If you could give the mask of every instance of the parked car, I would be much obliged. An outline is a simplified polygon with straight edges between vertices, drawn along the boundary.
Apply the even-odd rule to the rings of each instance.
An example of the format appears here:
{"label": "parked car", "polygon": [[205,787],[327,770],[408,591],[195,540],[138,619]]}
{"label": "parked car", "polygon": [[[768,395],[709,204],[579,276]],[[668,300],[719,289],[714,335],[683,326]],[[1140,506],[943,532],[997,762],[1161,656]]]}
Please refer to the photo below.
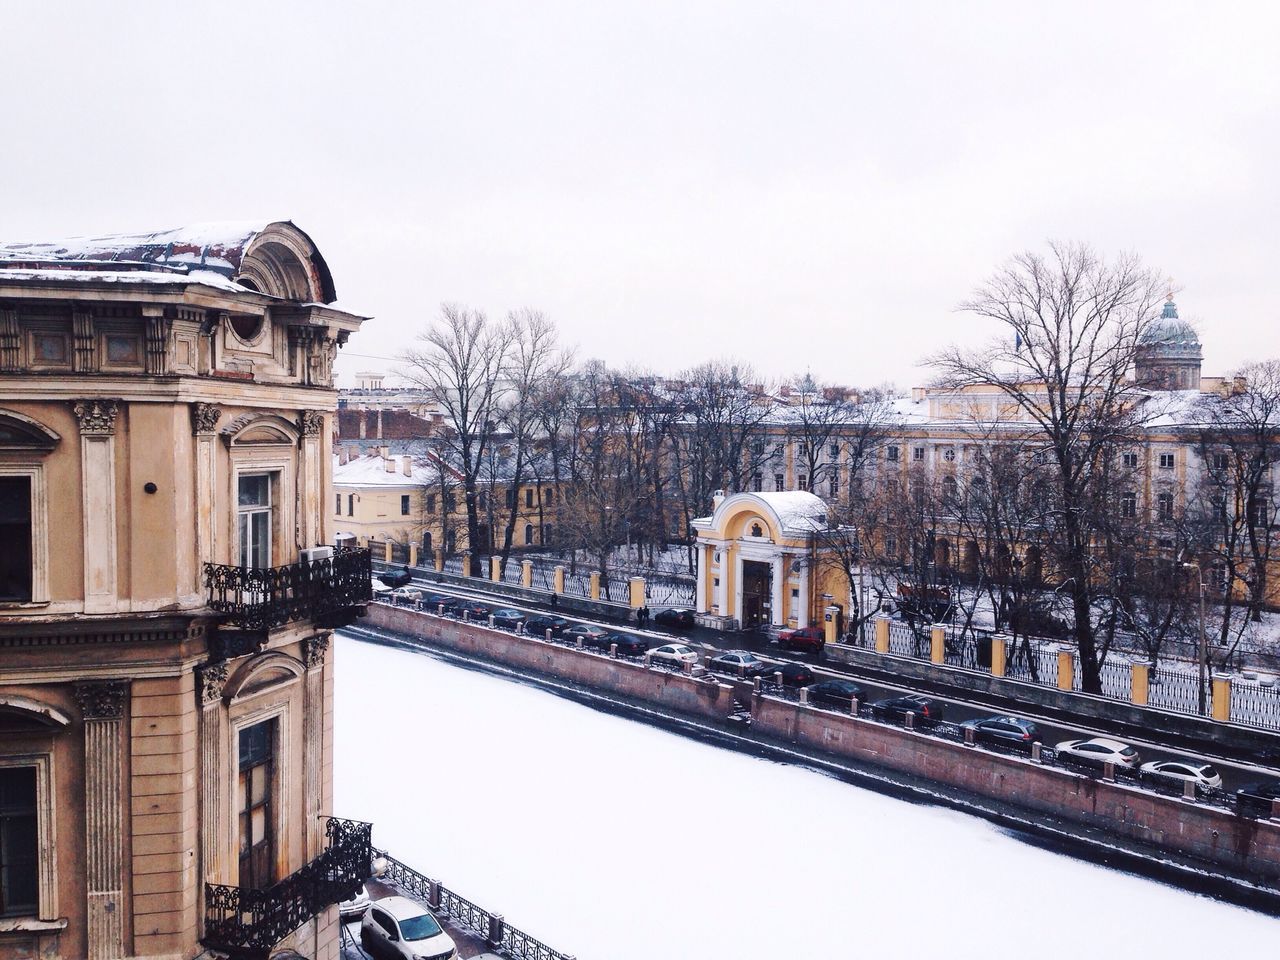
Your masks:
{"label": "parked car", "polygon": [[640,638],[630,635],[618,633],[604,633],[600,635],[593,634],[582,639],[584,647],[608,652],[615,643],[619,654],[638,656],[644,654],[648,649],[648,644]]}
{"label": "parked car", "polygon": [[581,639],[585,646],[596,647],[609,635],[609,631],[601,627],[587,624],[575,624],[562,630],[561,635],[566,641],[575,642]]}
{"label": "parked car", "polygon": [[1197,790],[1201,792],[1222,787],[1222,780],[1220,774],[1212,765],[1198,761],[1186,760],[1156,760],[1141,765],[1140,774],[1144,779],[1152,779],[1181,789],[1186,782],[1194,782]]}
{"label": "parked car", "polygon": [[749,678],[766,675],[772,671],[775,665],[762,660],[747,650],[729,650],[707,660],[708,669],[718,673]]}
{"label": "parked car", "polygon": [[370,581],[371,590],[375,597],[380,597],[391,592],[392,588],[376,577],[372,577]]}
{"label": "parked car", "polygon": [[428,594],[424,596],[422,603],[423,607],[433,612],[438,612],[441,606],[451,604],[456,598],[448,595],[438,594]]}
{"label": "parked car", "polygon": [[512,608],[504,608],[492,611],[495,627],[516,631],[526,620],[527,614]]}
{"label": "parked car", "polygon": [[1237,810],[1241,815],[1258,818],[1267,818],[1271,816],[1273,801],[1280,800],[1280,781],[1251,783],[1238,789],[1236,793],[1237,801]]}
{"label": "parked car", "polygon": [[407,585],[412,582],[413,577],[407,566],[399,570],[390,570],[380,573],[378,577],[383,583],[393,588],[402,587]]}
{"label": "parked car", "polygon": [[695,614],[693,610],[682,608],[668,608],[657,611],[653,616],[653,622],[657,625],[676,630],[693,629],[696,625]]}
{"label": "parked car", "polygon": [[546,614],[529,617],[525,622],[526,633],[540,637],[544,636],[547,630],[551,630],[553,636],[558,636],[571,625],[569,621],[562,617]]}
{"label": "parked car", "polygon": [[1007,747],[1030,752],[1033,743],[1038,741],[1040,737],[1039,730],[1034,722],[1013,716],[994,716],[982,719],[972,719],[964,721],[959,725],[962,730],[972,729],[975,742]]}
{"label": "parked car", "polygon": [[778,636],[778,644],[782,649],[798,650],[820,654],[825,646],[825,632],[822,626],[811,626],[802,628],[781,631]]}
{"label": "parked car", "polygon": [[790,663],[776,664],[772,665],[770,671],[764,675],[764,679],[777,682],[777,674],[781,674],[783,686],[793,688],[805,687],[816,682],[818,677],[806,664]]}
{"label": "parked car", "polygon": [[419,588],[408,586],[401,586],[391,591],[389,595],[392,602],[398,605],[411,605],[416,603],[423,598],[423,593]]}
{"label": "parked car", "polygon": [[465,598],[452,598],[443,604],[445,613],[462,620],[464,613],[470,621],[482,620],[486,622],[490,612],[490,608],[484,604]]}
{"label": "parked car", "polygon": [[677,666],[684,663],[696,663],[698,659],[698,653],[692,648],[680,642],[658,646],[649,651],[651,658],[654,660],[667,662]]}
{"label": "parked car", "polygon": [[339,904],[339,916],[341,921],[345,923],[361,919],[371,903],[366,887],[362,884],[352,898]]}
{"label": "parked car", "polygon": [[943,706],[938,701],[919,695],[910,694],[883,698],[870,703],[871,718],[878,720],[904,722],[908,713],[914,714],[914,722],[922,726],[930,726],[943,719]]}
{"label": "parked car", "polygon": [[360,934],[362,947],[369,956],[386,960],[452,960],[458,955],[455,944],[429,911],[416,902],[402,896],[393,896],[378,900],[369,907],[361,924]]}
{"label": "parked car", "polygon": [[1135,770],[1139,761],[1139,756],[1135,748],[1122,742],[1108,738],[1096,737],[1063,741],[1057,745],[1056,750],[1059,756],[1084,765],[1099,768],[1106,762],[1112,762],[1117,767],[1127,770]]}
{"label": "parked car", "polygon": [[836,679],[828,679],[819,682],[809,687],[809,699],[810,703],[821,706],[835,707],[846,710],[850,709],[853,700],[864,701],[864,692],[861,687],[851,681]]}

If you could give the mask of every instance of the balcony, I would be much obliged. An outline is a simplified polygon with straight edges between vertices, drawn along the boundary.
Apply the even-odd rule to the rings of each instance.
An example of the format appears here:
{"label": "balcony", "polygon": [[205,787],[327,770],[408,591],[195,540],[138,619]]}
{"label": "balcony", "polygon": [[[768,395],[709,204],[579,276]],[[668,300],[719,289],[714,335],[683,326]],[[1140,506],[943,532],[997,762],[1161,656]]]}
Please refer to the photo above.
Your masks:
{"label": "balcony", "polygon": [[218,884],[205,884],[205,946],[243,960],[259,960],[266,957],[288,935],[329,906],[351,898],[372,873],[371,823],[330,818],[326,826],[329,847],[315,859],[294,873],[262,891]]}
{"label": "balcony", "polygon": [[221,623],[251,633],[264,634],[272,629],[294,621],[309,620],[322,627],[336,627],[350,623],[371,599],[371,557],[368,549],[339,550],[329,558],[270,568],[255,568],[208,563],[203,567],[208,606],[221,616]]}

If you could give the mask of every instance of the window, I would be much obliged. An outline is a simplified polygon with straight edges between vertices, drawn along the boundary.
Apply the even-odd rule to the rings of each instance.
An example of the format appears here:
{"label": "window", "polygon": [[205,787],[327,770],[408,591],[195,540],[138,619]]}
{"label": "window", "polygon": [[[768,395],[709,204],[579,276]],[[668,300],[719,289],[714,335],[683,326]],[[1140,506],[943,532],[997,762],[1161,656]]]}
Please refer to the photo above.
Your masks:
{"label": "window", "polygon": [[1139,462],[1139,458],[1137,453],[1131,452],[1127,452],[1122,455],[1122,463],[1125,468],[1130,469],[1137,469]]}
{"label": "window", "polygon": [[436,509],[436,499],[435,494],[428,494],[426,497],[426,502],[425,507],[427,513],[434,513]]}
{"label": "window", "polygon": [[899,461],[900,455],[900,448],[896,445],[890,445],[886,447],[886,459],[891,462],[895,462]]}
{"label": "window", "polygon": [[753,478],[753,488],[755,492],[762,492],[763,488],[763,479],[762,474],[756,473]]}
{"label": "window", "polygon": [[917,446],[912,448],[912,457],[913,461],[923,461],[925,458],[925,448],[922,446]]}
{"label": "window", "polygon": [[266,568],[271,566],[272,554],[271,532],[272,518],[271,474],[249,474],[238,476],[239,566],[254,568]]}
{"label": "window", "polygon": [[1158,519],[1165,521],[1173,520],[1174,496],[1172,492],[1163,492],[1158,494],[1157,499],[1157,507]]}
{"label": "window", "polygon": [[800,474],[798,477],[798,489],[802,491],[808,491],[808,477],[804,474]]}
{"label": "window", "polygon": [[429,531],[424,531],[422,539],[424,552],[429,554],[432,550],[432,533]]}
{"label": "window", "polygon": [[526,524],[524,530],[524,541],[526,545],[531,545],[534,541],[534,524]]}
{"label": "window", "polygon": [[349,494],[347,498],[347,516],[354,516],[354,494]]}
{"label": "window", "polygon": [[550,488],[543,491],[543,501],[545,505],[549,506],[553,504],[555,491],[551,488]]}
{"label": "window", "polygon": [[505,491],[505,501],[507,509],[514,509],[516,502],[516,490],[509,488]]}
{"label": "window", "polygon": [[342,511],[342,494],[335,494],[335,514],[341,517]]}
{"label": "window", "polygon": [[553,532],[553,524],[544,524],[542,528],[542,542],[544,545],[554,543]]}
{"label": "window", "polygon": [[[489,497],[487,493],[481,492],[478,499],[478,509],[481,511],[487,511],[489,506]],[[507,503],[508,507],[512,506],[513,496],[512,491],[507,490]]]}
{"label": "window", "polygon": [[947,447],[943,449],[943,459],[947,462],[954,462],[956,459],[956,451],[954,447]]}
{"label": "window", "polygon": [[1250,522],[1252,526],[1262,528],[1271,527],[1271,510],[1269,501],[1267,497],[1260,495],[1255,497],[1250,501],[1249,510]]}
{"label": "window", "polygon": [[829,447],[829,457],[832,461],[838,459],[840,454],[840,448],[838,443],[832,443]]}
{"label": "window", "polygon": [[1170,452],[1171,453],[1161,453],[1159,456],[1159,467],[1163,469],[1172,469],[1175,464],[1175,454]]}
{"label": "window", "polygon": [[400,511],[402,516],[406,516],[410,514],[410,509],[411,495],[406,494],[400,496]]}
{"label": "window", "polygon": [[444,499],[445,509],[448,513],[456,510],[456,495],[451,492],[446,494]]}
{"label": "window", "polygon": [[531,488],[525,490],[525,504],[526,508],[532,508],[534,504],[534,490]]}
{"label": "window", "polygon": [[1120,503],[1120,512],[1122,517],[1127,518],[1134,518],[1136,515],[1137,499],[1135,491],[1127,491],[1121,494]]}
{"label": "window", "polygon": [[0,917],[37,914],[39,893],[38,834],[36,810],[37,800],[37,772],[34,766],[0,767]]}
{"label": "window", "polygon": [[239,826],[239,880],[241,888],[264,889],[274,881],[274,821],[273,798],[276,719],[272,718],[239,731],[239,771],[236,806]]}
{"label": "window", "polygon": [[760,440],[754,440],[751,445],[751,450],[753,454],[758,456],[763,454],[764,450],[764,441]]}
{"label": "window", "polygon": [[781,491],[785,489],[784,475],[779,473],[774,475],[774,489],[777,491]]}
{"label": "window", "polygon": [[942,479],[942,490],[944,501],[949,504],[953,504],[957,501],[958,487],[956,479],[950,476],[947,476]]}
{"label": "window", "polygon": [[32,548],[31,481],[30,476],[2,476],[0,480],[0,543],[4,543],[4,549],[0,551],[0,601],[17,602],[29,602],[32,598],[32,581],[33,577]]}
{"label": "window", "polygon": [[1223,453],[1216,453],[1212,455],[1212,466],[1215,471],[1227,471],[1229,464],[1229,459],[1227,454]]}
{"label": "window", "polygon": [[832,476],[829,481],[829,496],[834,497],[838,496],[839,492],[839,481],[837,477]]}

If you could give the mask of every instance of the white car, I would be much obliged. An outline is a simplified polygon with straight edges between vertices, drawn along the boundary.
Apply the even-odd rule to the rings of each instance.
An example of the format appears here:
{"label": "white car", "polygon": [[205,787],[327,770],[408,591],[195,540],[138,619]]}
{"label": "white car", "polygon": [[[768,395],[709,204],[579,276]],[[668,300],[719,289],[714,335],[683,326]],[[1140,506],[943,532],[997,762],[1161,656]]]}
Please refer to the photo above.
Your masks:
{"label": "white car", "polygon": [[1120,769],[1133,770],[1138,766],[1139,757],[1137,751],[1131,746],[1122,742],[1107,738],[1096,737],[1092,738],[1063,741],[1056,746],[1057,753],[1081,763],[1100,768],[1106,762],[1110,762]]}
{"label": "white car", "polygon": [[456,946],[431,913],[420,904],[403,896],[392,896],[375,901],[366,912],[360,928],[361,946],[370,957],[386,960],[455,960],[457,953]]}
{"label": "white car", "polygon": [[1140,769],[1141,776],[1164,780],[1169,785],[1181,786],[1185,781],[1193,782],[1199,790],[1216,789],[1222,787],[1222,779],[1217,770],[1210,764],[1188,760],[1158,760],[1143,764]]}
{"label": "white car", "polygon": [[390,600],[396,604],[401,604],[412,605],[419,601],[423,596],[423,591],[415,587],[405,586],[394,589],[389,595]]}
{"label": "white car", "polygon": [[350,900],[342,901],[339,905],[339,916],[341,921],[345,923],[361,919],[370,905],[371,901],[365,886],[361,885],[354,896]]}
{"label": "white car", "polygon": [[671,643],[659,646],[650,650],[649,655],[654,661],[663,661],[677,666],[686,663],[697,663],[699,654],[692,648],[685,644],[679,643]]}
{"label": "white car", "polygon": [[382,596],[392,592],[392,588],[384,583],[376,577],[372,577],[370,581],[372,591],[375,596]]}

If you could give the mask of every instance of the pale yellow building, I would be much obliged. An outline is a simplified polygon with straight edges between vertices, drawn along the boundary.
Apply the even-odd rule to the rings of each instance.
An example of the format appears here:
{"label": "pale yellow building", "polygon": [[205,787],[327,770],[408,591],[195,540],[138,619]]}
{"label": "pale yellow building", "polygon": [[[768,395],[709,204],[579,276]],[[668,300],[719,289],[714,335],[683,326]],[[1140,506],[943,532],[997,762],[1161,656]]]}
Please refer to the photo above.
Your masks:
{"label": "pale yellow building", "polygon": [[[334,355],[364,319],[331,306],[336,296],[330,271],[311,238],[289,222],[207,224],[150,234],[0,245],[0,741],[0,958],[193,957],[202,953],[261,958],[281,946],[295,946],[308,957],[337,957],[336,902],[369,873],[368,826],[331,819],[333,770],[331,629],[353,619],[369,596],[370,566],[366,552],[333,553],[325,494],[329,487]],[[318,859],[325,882],[285,883]]]}

